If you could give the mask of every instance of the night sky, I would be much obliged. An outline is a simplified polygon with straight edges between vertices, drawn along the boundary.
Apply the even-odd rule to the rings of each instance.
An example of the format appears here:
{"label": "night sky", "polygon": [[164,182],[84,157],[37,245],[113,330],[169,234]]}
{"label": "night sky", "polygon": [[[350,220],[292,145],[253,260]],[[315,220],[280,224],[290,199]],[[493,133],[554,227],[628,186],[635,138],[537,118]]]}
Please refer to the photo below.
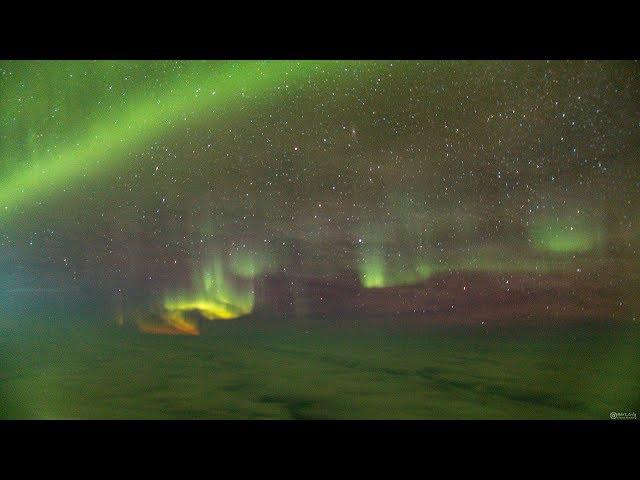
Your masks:
{"label": "night sky", "polygon": [[[259,61],[5,61],[0,63],[0,292],[4,305],[29,305],[51,295],[104,299],[125,322],[122,305],[143,305],[158,318],[135,320],[144,331],[197,331],[189,311],[209,320],[234,319],[257,311],[262,297],[274,305],[279,296],[307,315],[361,311],[428,316],[433,301],[454,314],[469,294],[464,316],[476,307],[517,317],[539,310],[535,298],[552,291],[540,310],[636,321],[638,317],[640,165],[640,67],[637,62],[425,61]],[[509,297],[512,288],[520,288],[518,299]],[[334,310],[317,307],[324,302],[335,306]]]}

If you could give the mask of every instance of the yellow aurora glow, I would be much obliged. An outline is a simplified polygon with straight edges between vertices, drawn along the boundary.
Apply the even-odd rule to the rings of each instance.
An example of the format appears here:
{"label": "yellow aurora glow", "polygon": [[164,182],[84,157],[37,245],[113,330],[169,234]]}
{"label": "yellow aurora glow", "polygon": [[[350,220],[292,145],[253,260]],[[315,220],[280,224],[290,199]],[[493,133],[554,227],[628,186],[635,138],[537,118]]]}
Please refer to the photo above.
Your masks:
{"label": "yellow aurora glow", "polygon": [[168,294],[164,299],[161,313],[152,317],[143,318],[136,322],[140,330],[145,333],[198,335],[200,331],[198,318],[211,321],[218,320],[231,320],[253,312],[255,296],[254,287],[254,275],[261,270],[257,267],[245,270],[253,272],[251,276],[241,275],[236,273],[233,265],[228,266],[217,256],[208,267],[204,269],[200,275],[194,274],[193,287],[186,291],[179,291]]}

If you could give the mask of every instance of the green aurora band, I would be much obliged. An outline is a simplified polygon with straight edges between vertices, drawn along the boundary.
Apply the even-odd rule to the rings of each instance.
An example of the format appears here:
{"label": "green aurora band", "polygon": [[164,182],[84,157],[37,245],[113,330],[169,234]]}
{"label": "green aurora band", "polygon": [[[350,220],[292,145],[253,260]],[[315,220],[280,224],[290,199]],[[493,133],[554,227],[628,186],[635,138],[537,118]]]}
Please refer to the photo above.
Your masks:
{"label": "green aurora band", "polygon": [[[109,78],[122,77],[122,69],[129,62],[118,62],[115,68],[110,62],[71,62],[29,62],[21,67],[34,68],[40,73],[41,94],[26,113],[9,100],[9,93],[15,95],[24,85],[20,79],[6,80],[4,68],[0,92],[3,108],[0,118],[0,156],[0,215],[13,213],[28,200],[39,200],[43,194],[61,192],[69,185],[113,170],[127,163],[129,152],[143,148],[157,138],[178,127],[180,122],[208,119],[214,112],[218,119],[249,103],[252,108],[276,95],[280,89],[303,85],[315,74],[345,67],[345,62],[275,61],[260,61],[219,62],[201,61],[175,62],[181,70],[161,86],[142,84],[135,97],[118,104],[105,105],[92,111],[82,111],[84,97],[77,102],[78,89],[71,81],[74,75],[86,69],[87,63],[91,63],[98,78],[101,74]],[[64,92],[55,99],[67,108],[66,117],[40,126],[47,135],[33,129],[28,121],[42,116],[41,100],[54,93],[46,87],[68,71],[69,81],[57,86]],[[159,62],[136,62],[149,69],[157,66]],[[26,130],[29,134],[19,136],[16,130]],[[20,62],[6,62],[5,67]],[[26,124],[16,125],[17,119]],[[100,95],[90,91],[88,95]]]}
{"label": "green aurora band", "polygon": [[592,250],[602,245],[604,238],[601,226],[595,220],[589,223],[584,220],[580,220],[570,217],[548,220],[541,219],[534,224],[531,230],[531,237],[534,244],[537,249],[544,252],[550,252],[556,254],[571,254],[587,252]]}
{"label": "green aurora band", "polygon": [[405,261],[393,255],[387,256],[382,242],[373,242],[372,246],[367,245],[362,248],[358,267],[361,285],[366,288],[380,288],[414,284],[427,279],[435,273],[436,269],[431,263],[421,258],[413,258]]}

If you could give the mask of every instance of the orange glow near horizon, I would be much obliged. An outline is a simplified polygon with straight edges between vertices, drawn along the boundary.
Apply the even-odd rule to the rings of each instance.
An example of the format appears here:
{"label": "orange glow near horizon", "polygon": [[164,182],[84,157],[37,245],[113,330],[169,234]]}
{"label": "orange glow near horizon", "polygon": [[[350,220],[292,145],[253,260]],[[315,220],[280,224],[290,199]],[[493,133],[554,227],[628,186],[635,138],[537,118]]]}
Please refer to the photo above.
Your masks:
{"label": "orange glow near horizon", "polygon": [[138,329],[143,333],[165,335],[189,335],[194,336],[199,335],[200,332],[197,323],[186,318],[179,313],[173,312],[169,312],[161,316],[162,323],[152,322],[145,320],[147,319],[136,322]]}

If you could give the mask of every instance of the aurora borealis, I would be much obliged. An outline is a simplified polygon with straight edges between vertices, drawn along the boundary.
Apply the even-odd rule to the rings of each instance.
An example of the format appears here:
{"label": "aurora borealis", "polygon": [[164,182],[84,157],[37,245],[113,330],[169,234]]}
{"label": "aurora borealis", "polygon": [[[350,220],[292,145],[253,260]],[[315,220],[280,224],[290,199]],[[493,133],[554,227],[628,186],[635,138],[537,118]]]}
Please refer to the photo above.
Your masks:
{"label": "aurora borealis", "polygon": [[640,317],[640,208],[640,66],[633,61],[186,61],[5,61],[0,61],[0,361],[0,418],[593,418],[635,409],[638,404],[637,322]]}
{"label": "aurora borealis", "polygon": [[[233,318],[251,313],[259,280],[276,274],[290,278],[296,296],[308,295],[298,279],[353,275],[366,290],[409,286],[462,272],[487,272],[497,275],[536,275],[542,284],[546,275],[567,275],[578,289],[582,281],[598,283],[603,270],[632,276],[637,269],[638,133],[638,67],[634,62],[585,62],[181,61],[7,61],[1,67],[0,211],[3,291],[89,290],[110,302],[141,301],[176,311],[192,306],[208,318]],[[622,303],[633,294],[621,292]]]}
{"label": "aurora borealis", "polygon": [[[82,176],[95,175],[103,168],[109,168],[109,162],[116,164],[125,160],[127,151],[133,151],[188,118],[195,122],[203,115],[215,113],[219,117],[231,111],[238,98],[249,96],[256,102],[274,92],[283,81],[296,83],[298,76],[311,68],[321,68],[318,64],[277,62],[242,62],[212,65],[207,62],[183,62],[179,64],[179,73],[164,80],[160,74],[151,85],[160,83],[163,87],[148,89],[149,84],[137,87],[132,100],[126,99],[126,90],[122,90],[122,98],[103,106],[103,99],[95,100],[96,90],[82,91],[75,85],[74,76],[88,78],[90,82],[100,75],[122,82],[128,82],[127,67],[136,69],[135,65],[125,62],[113,64],[93,62],[93,69],[85,62],[40,62],[41,75],[31,80],[42,95],[48,95],[51,90],[50,79],[61,78],[65,83],[57,97],[61,107],[46,97],[42,103],[32,102],[29,95],[15,99],[19,109],[3,108],[4,121],[10,124],[16,121],[19,134],[16,142],[7,142],[6,156],[19,159],[20,165],[12,176],[9,163],[9,174],[3,184],[1,201],[6,211],[19,198],[58,189]],[[17,111],[26,118],[32,119],[32,108],[39,117],[36,128],[30,121],[24,127],[16,116]],[[12,85],[12,71],[5,72],[9,89],[26,88],[24,83]],[[75,103],[78,93],[87,95],[87,104]],[[66,123],[71,124],[73,139],[65,138]],[[159,70],[155,63],[150,62],[146,66],[151,72]],[[105,118],[95,114],[106,108],[109,113]],[[114,87],[110,83],[107,88],[110,93]],[[68,112],[65,104],[70,101]]]}

